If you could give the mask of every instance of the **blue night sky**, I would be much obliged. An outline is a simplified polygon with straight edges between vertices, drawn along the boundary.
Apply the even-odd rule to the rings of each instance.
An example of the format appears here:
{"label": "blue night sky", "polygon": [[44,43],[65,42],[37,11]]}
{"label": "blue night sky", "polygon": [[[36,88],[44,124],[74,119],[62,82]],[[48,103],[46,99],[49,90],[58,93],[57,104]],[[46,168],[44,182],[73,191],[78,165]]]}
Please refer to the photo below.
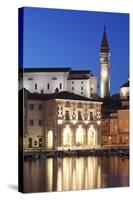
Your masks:
{"label": "blue night sky", "polygon": [[91,70],[94,75],[98,77],[98,86],[99,84],[100,67],[99,62],[99,54],[103,31],[105,25],[106,25],[106,29],[108,41],[110,49],[111,57],[110,73],[111,79],[111,93],[115,93],[119,91],[119,87],[128,80],[129,66],[129,14],[112,13],[94,12],[84,11],[62,10],[55,9],[33,8],[24,8],[24,42],[23,63],[24,67],[71,67],[72,69],[85,70]]}

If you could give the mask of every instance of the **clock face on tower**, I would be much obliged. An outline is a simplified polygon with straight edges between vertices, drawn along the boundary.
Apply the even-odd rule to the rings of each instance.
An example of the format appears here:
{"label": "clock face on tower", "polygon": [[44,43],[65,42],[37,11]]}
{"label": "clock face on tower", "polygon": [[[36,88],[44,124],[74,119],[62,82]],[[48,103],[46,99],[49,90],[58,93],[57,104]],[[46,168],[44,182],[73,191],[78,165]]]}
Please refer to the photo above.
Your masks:
{"label": "clock face on tower", "polygon": [[104,60],[103,56],[102,58],[101,56],[100,61],[103,62]]}
{"label": "clock face on tower", "polygon": [[100,60],[102,62],[108,62],[108,57],[101,57]]}

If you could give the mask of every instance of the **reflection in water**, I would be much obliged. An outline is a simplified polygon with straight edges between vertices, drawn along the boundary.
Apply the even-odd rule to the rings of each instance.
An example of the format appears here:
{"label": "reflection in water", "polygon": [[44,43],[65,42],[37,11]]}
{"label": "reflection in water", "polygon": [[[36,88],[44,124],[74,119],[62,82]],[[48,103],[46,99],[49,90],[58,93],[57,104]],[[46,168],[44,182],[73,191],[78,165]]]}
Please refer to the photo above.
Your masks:
{"label": "reflection in water", "polygon": [[129,186],[129,159],[124,159],[117,157],[66,157],[64,158],[51,158],[38,160],[26,161],[24,163],[24,192],[33,192],[56,191],[60,191],[88,189],[99,188],[112,187]]}

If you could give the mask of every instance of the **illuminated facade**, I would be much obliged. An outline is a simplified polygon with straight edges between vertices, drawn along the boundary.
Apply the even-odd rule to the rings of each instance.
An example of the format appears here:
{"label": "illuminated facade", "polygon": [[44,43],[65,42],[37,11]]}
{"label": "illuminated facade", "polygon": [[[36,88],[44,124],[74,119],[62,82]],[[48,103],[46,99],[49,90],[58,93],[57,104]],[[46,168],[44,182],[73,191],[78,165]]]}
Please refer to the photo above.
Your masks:
{"label": "illuminated facade", "polygon": [[20,89],[24,88],[33,93],[48,94],[54,93],[58,90],[59,92],[66,91],[83,96],[90,98],[95,97],[97,94],[97,77],[93,76],[90,70],[73,70],[70,68],[25,68],[24,71],[20,72]]}
{"label": "illuminated facade", "polygon": [[101,137],[102,145],[129,145],[129,109],[124,109],[122,108],[116,111],[118,112],[115,113],[111,113],[110,115],[103,118],[102,117],[101,128],[102,126]]}
{"label": "illuminated facade", "polygon": [[102,41],[100,55],[100,97],[103,98],[110,96],[110,50],[108,44],[105,28],[104,29],[103,37]]}
{"label": "illuminated facade", "polygon": [[34,94],[28,93],[26,109],[27,127],[25,128],[24,139],[24,148],[34,148],[38,147],[48,149],[53,149],[57,150],[61,149],[65,150],[66,149],[87,149],[96,147],[101,144],[101,106],[102,102],[77,95],[67,92],[62,92],[49,95]]}
{"label": "illuminated facade", "polygon": [[102,114],[101,127],[101,144],[104,145],[129,145],[129,80],[127,83],[123,84],[120,88],[120,93],[118,97],[116,99],[112,97],[104,101],[103,106]]}

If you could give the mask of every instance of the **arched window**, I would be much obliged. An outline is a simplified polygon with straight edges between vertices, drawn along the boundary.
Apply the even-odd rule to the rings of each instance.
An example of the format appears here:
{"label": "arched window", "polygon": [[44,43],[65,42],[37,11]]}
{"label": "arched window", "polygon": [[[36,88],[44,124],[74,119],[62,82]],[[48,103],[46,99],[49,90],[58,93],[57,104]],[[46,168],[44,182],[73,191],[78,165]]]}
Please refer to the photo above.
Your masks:
{"label": "arched window", "polygon": [[76,131],[76,146],[83,146],[84,142],[84,132],[82,127],[80,126],[79,126]]}
{"label": "arched window", "polygon": [[53,131],[51,130],[49,131],[48,132],[48,143],[47,144],[49,145],[47,145],[49,149],[53,148]]}
{"label": "arched window", "polygon": [[93,145],[93,148],[96,144],[96,130],[95,132],[94,128],[89,128],[88,131],[88,146],[92,147]]}
{"label": "arched window", "polygon": [[69,126],[67,125],[65,129],[64,128],[63,137],[63,146],[66,147],[71,147],[71,130]]}

